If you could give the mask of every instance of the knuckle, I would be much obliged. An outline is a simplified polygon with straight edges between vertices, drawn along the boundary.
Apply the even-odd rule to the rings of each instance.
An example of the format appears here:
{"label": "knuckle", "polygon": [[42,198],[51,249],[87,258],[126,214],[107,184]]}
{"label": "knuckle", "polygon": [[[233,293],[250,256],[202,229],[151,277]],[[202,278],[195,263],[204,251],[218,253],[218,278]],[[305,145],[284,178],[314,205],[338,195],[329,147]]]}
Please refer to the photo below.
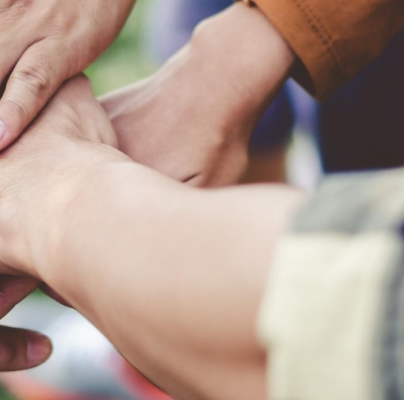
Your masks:
{"label": "knuckle", "polygon": [[3,107],[8,110],[8,112],[16,117],[16,119],[25,121],[30,118],[29,117],[30,114],[28,108],[24,104],[14,100],[10,99],[7,99],[3,100]]}
{"label": "knuckle", "polygon": [[52,83],[51,75],[47,69],[42,67],[30,66],[26,66],[16,70],[12,77],[12,81],[15,83],[21,84],[25,87],[36,97],[41,97],[45,94],[48,93]]}
{"label": "knuckle", "polygon": [[78,21],[76,12],[72,9],[73,10],[65,9],[66,8],[61,9],[59,8],[54,9],[52,14],[49,19],[49,24],[47,28],[48,33],[53,37],[64,38],[67,33],[73,32],[76,25]]}
{"label": "knuckle", "polygon": [[34,0],[2,0],[0,3],[0,13],[3,13],[13,11],[18,13],[19,15],[22,11],[23,12],[32,6]]}

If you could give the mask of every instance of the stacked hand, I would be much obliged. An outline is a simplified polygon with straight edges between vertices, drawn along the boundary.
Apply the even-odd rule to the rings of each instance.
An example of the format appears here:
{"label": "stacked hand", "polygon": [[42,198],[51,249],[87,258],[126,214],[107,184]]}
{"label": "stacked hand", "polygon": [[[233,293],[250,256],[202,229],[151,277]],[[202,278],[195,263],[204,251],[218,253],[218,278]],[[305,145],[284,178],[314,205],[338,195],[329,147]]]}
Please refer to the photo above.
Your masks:
{"label": "stacked hand", "polygon": [[249,9],[240,3],[216,17],[203,23],[197,30],[191,42],[175,56],[152,78],[128,88],[105,97],[102,103],[119,137],[119,148],[137,162],[144,164],[178,180],[197,186],[209,187],[226,186],[238,182],[243,175],[247,162],[247,153],[249,139],[258,121],[276,95],[287,77],[295,58],[288,46],[268,20],[257,9]]}
{"label": "stacked hand", "polygon": [[65,80],[78,74],[100,55],[111,43],[123,25],[135,0],[71,0],[67,1],[53,0],[9,0],[0,2],[0,24],[1,28],[0,45],[2,52],[2,58],[0,62],[0,83],[4,83],[9,76],[5,91],[0,103],[0,151],[9,145],[31,122]]}
{"label": "stacked hand", "polygon": [[[5,150],[0,159],[0,274],[24,274],[40,278],[36,267],[46,264],[34,249],[52,249],[57,247],[61,233],[51,222],[74,202],[74,194],[85,189],[80,178],[84,171],[88,174],[100,167],[100,160],[128,161],[126,154],[137,162],[147,165],[176,179],[198,186],[222,186],[238,182],[246,163],[249,137],[257,121],[288,75],[294,59],[290,50],[272,26],[259,12],[237,6],[199,28],[191,43],[153,77],[132,87],[106,97],[102,102],[108,117],[94,98],[86,80],[81,77],[70,80],[63,86],[17,143]],[[54,29],[41,31],[41,38],[21,54],[13,53],[13,62],[4,67],[3,79],[11,66],[19,60],[8,83],[6,93],[0,104],[0,117],[5,123],[5,135],[0,141],[0,149],[8,145],[35,117],[63,81],[78,72],[107,46],[124,21],[124,13],[119,13],[111,1],[111,7],[98,7],[98,3],[52,2],[46,12],[35,2],[17,2],[1,15],[28,15],[36,9],[40,23],[52,21]],[[0,370],[21,369],[37,365],[49,356],[50,344],[45,338],[24,332],[0,328]],[[37,286],[36,279],[3,276],[0,287],[4,301],[0,303],[0,318]],[[88,52],[74,31],[91,30],[90,38],[97,44]],[[50,57],[45,69],[36,62],[51,53],[62,44],[68,50],[59,52],[64,58]],[[92,15],[98,12],[97,27],[88,28],[88,21],[83,20],[81,7]],[[109,25],[98,21],[113,15],[114,23]],[[20,40],[21,44],[28,36],[27,30],[21,29]],[[234,41],[242,48],[234,53]],[[28,29],[31,40],[35,28]],[[249,30],[251,24],[261,29]],[[134,1],[127,1],[127,10]],[[239,58],[241,51],[246,57]]]}
{"label": "stacked hand", "polygon": [[[0,191],[1,195],[0,210],[0,272],[7,275],[0,275],[0,317],[4,316],[17,304],[37,287],[38,281],[32,278],[7,276],[24,273],[32,276],[37,274],[32,265],[40,265],[42,260],[37,259],[27,238],[44,238],[35,246],[52,248],[57,240],[59,232],[53,232],[47,223],[52,217],[52,211],[65,207],[71,199],[70,195],[74,190],[70,182],[81,183],[77,176],[97,165],[99,157],[110,157],[120,159],[121,155],[112,148],[116,146],[116,137],[111,125],[98,102],[94,98],[89,83],[84,77],[77,77],[66,83],[35,122],[24,134],[18,142],[3,152],[0,162]],[[45,337],[24,331],[0,327],[0,371],[18,370],[37,366],[49,357],[51,350],[51,344]],[[91,153],[89,158],[87,149],[96,146],[97,151]],[[59,195],[51,198],[47,195],[55,192],[55,187]],[[20,229],[25,232],[22,236]]]}
{"label": "stacked hand", "polygon": [[[64,81],[80,72],[87,66],[109,46],[123,25],[135,0],[71,0],[67,1],[51,0],[16,0],[0,2],[0,23],[1,29],[0,44],[3,56],[0,62],[0,83],[5,92],[0,102],[0,151],[13,142],[34,119]],[[29,368],[38,364],[46,359],[50,351],[50,343],[45,338],[24,332],[0,328],[0,370]],[[2,276],[0,284],[0,317],[4,316],[12,307],[28,295],[37,285],[36,281],[25,278],[15,278]]]}

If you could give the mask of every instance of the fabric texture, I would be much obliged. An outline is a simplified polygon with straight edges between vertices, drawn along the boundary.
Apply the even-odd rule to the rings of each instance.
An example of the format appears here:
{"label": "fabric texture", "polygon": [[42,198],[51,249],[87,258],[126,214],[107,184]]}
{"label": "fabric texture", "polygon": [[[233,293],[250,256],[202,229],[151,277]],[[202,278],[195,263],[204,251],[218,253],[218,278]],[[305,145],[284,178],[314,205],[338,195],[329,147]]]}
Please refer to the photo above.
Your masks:
{"label": "fabric texture", "polygon": [[404,0],[334,0],[330,1],[318,0],[256,0],[255,2],[274,24],[291,46],[306,68],[310,79],[300,76],[296,78],[307,90],[321,100],[325,98],[350,79],[378,56],[392,39],[404,26]]}
{"label": "fabric texture", "polygon": [[404,400],[404,381],[402,377],[404,364],[404,169],[397,170],[336,176],[326,180],[316,195],[300,212],[293,227],[281,246],[270,272],[269,282],[259,319],[259,333],[261,341],[268,349],[270,361],[268,372],[269,396],[270,400]]}

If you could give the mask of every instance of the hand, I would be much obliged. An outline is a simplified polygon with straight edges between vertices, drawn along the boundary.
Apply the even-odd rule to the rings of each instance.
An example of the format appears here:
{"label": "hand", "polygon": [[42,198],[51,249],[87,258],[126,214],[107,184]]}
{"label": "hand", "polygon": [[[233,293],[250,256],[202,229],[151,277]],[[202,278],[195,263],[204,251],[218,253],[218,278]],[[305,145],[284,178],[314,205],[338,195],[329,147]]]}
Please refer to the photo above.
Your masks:
{"label": "hand", "polygon": [[[46,361],[49,357],[52,351],[52,346],[49,339],[37,333],[25,330],[0,326],[0,372],[14,371],[27,369],[35,367]],[[25,277],[0,276],[0,319],[9,313],[13,307],[21,301],[37,287],[38,283],[36,280]]]}
{"label": "hand", "polygon": [[247,149],[250,136],[257,122],[288,76],[295,59],[291,50],[273,26],[258,9],[250,9],[241,4],[237,4],[218,16],[201,24],[190,43],[153,77],[131,87],[105,97],[102,101],[118,135],[120,149],[136,161],[151,167],[178,180],[198,186],[222,186],[235,183],[242,177],[247,163]]}
{"label": "hand", "polygon": [[[19,142],[5,152],[0,160],[1,176],[0,181],[2,200],[0,207],[1,226],[0,231],[1,250],[0,272],[13,274],[20,272],[9,266],[19,266],[28,265],[34,257],[23,250],[18,254],[6,250],[14,249],[18,252],[25,247],[20,240],[15,246],[13,241],[21,235],[12,228],[17,218],[20,222],[23,215],[33,215],[37,225],[32,234],[36,235],[35,230],[44,223],[48,209],[39,207],[41,199],[34,200],[34,192],[41,196],[48,192],[47,185],[55,185],[55,179],[63,182],[67,172],[62,170],[73,159],[63,150],[64,146],[73,150],[75,141],[82,140],[94,143],[106,143],[116,147],[116,140],[111,126],[91,93],[90,86],[84,77],[78,77],[67,83],[39,118]],[[49,339],[37,333],[0,326],[0,372],[31,368],[45,362],[53,350]],[[35,279],[27,277],[0,275],[0,319],[4,317],[12,308],[37,288],[39,282]],[[52,163],[59,164],[64,156],[67,163],[62,163],[64,167],[55,169]],[[47,183],[37,186],[40,175]],[[49,151],[50,141],[55,145],[55,150]],[[57,149],[61,151],[58,161]],[[13,201],[8,195],[13,192]],[[34,220],[28,219],[27,225]],[[29,272],[30,268],[26,268],[24,272]],[[55,140],[59,139],[59,147]],[[56,174],[49,173],[52,169]],[[21,218],[17,217],[20,211]],[[108,152],[107,148],[101,150]],[[32,168],[36,164],[38,168]]]}
{"label": "hand", "polygon": [[99,56],[111,43],[123,25],[135,0],[70,0],[66,1],[54,0],[9,0],[0,2],[0,26],[2,27],[0,43],[3,57],[0,63],[0,82],[4,82],[10,73],[5,92],[0,102],[0,151],[8,146],[32,121],[64,81],[80,72]]}
{"label": "hand", "polygon": [[35,247],[43,248],[54,247],[59,232],[54,232],[48,223],[57,211],[60,217],[60,208],[67,207],[83,173],[82,168],[86,170],[96,169],[100,159],[111,157],[126,158],[113,148],[117,146],[115,134],[111,125],[101,107],[94,97],[87,79],[80,76],[70,80],[63,86],[30,128],[23,134],[19,141],[5,151],[0,159],[0,191],[1,195],[0,210],[0,273],[9,273],[22,272],[31,275],[37,275],[31,266],[41,264],[41,260],[37,260]]}

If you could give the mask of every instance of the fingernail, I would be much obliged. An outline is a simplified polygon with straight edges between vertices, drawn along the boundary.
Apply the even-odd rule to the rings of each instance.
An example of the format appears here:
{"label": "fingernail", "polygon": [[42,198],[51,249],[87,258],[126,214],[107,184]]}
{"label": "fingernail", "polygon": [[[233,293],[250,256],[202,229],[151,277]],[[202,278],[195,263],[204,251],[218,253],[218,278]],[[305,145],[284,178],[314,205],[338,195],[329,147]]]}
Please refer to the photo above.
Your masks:
{"label": "fingernail", "polygon": [[49,357],[52,350],[52,345],[48,338],[42,335],[37,333],[32,332],[28,334],[27,357],[28,361],[34,364],[40,363],[44,361]]}
{"label": "fingernail", "polygon": [[6,129],[7,130],[5,125],[3,121],[0,120],[0,142],[3,139],[6,133]]}

